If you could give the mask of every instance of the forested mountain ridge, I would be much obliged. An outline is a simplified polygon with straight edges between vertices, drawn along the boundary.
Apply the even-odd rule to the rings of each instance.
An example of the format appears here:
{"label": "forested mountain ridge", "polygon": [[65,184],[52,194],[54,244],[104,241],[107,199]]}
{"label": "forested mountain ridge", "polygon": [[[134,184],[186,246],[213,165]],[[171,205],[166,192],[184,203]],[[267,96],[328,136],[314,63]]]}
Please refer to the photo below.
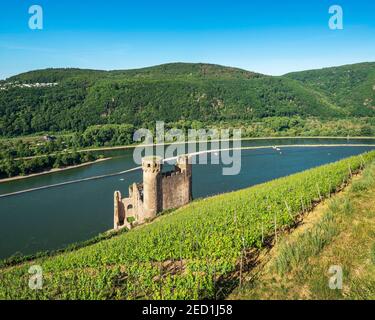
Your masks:
{"label": "forested mountain ridge", "polygon": [[36,70],[24,73],[6,79],[11,82],[17,81],[25,83],[42,82],[49,82],[64,81],[80,77],[85,77],[94,80],[108,78],[113,80],[134,79],[173,79],[178,78],[187,79],[191,78],[198,79],[208,78],[245,79],[264,77],[264,75],[248,71],[241,69],[211,64],[195,63],[171,63],[156,66],[137,69],[105,71],[88,69],[66,68]]}
{"label": "forested mountain ridge", "polygon": [[[152,124],[156,119],[171,122],[182,120],[199,120],[204,122],[233,121],[238,120],[253,121],[276,116],[294,116],[328,118],[339,118],[375,115],[375,63],[370,63],[294,73],[279,77],[268,76],[235,68],[206,64],[173,63],[143,69],[106,71],[74,69],[50,69],[27,72],[10,78],[0,83],[0,136],[14,136],[46,131],[81,131],[94,124],[126,123],[138,126]],[[21,87],[20,85],[37,84],[56,84],[49,87]]]}
{"label": "forested mountain ridge", "polygon": [[284,76],[296,80],[305,86],[320,92],[326,96],[335,104],[346,109],[351,113],[357,116],[369,116],[375,108],[375,63],[366,62],[358,64],[350,65],[291,73]]}

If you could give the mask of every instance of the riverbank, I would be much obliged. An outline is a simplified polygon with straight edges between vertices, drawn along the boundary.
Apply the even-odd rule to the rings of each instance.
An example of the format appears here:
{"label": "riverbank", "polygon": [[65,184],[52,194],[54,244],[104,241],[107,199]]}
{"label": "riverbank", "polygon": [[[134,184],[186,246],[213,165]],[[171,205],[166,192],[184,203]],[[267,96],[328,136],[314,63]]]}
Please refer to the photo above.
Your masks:
{"label": "riverbank", "polygon": [[[286,136],[282,137],[254,137],[250,138],[230,139],[220,139],[222,140],[217,139],[208,141],[208,143],[214,142],[241,141],[250,141],[273,140],[285,140],[290,139],[294,140],[301,139],[323,139],[342,140],[344,139],[349,141],[352,140],[363,140],[361,139],[375,140],[375,137],[342,137],[320,136]],[[159,143],[157,144],[146,144],[144,145],[136,144],[120,146],[107,147],[89,148],[79,150],[79,152],[83,151],[90,152],[105,151],[118,150],[133,149],[140,146],[144,147],[157,146],[164,146],[184,144],[192,144],[200,141],[187,141],[185,142]]]}
{"label": "riverbank", "polygon": [[109,158],[97,159],[97,160],[79,164],[77,165],[60,168],[57,168],[51,169],[47,171],[43,171],[39,173],[36,173],[23,176],[17,176],[9,178],[0,179],[0,184],[2,183],[26,179],[38,176],[46,175],[55,173],[74,169],[87,166],[101,162],[106,161],[111,159],[111,157],[107,157]]}
{"label": "riverbank", "polygon": [[[353,140],[375,140],[375,137],[361,136],[354,137],[332,136],[282,136],[280,137],[273,136],[269,137],[248,137],[237,139],[221,139],[209,140],[208,143],[216,142],[245,141],[250,141],[273,140],[285,140],[289,139],[293,140],[302,139],[312,140],[317,139],[346,140],[348,141]],[[153,144],[136,144],[116,146],[102,147],[89,147],[80,149],[75,152],[88,152],[111,151],[133,149],[137,147],[165,146],[173,145],[190,144],[197,143],[200,141],[186,141],[184,142],[161,143]],[[35,156],[25,157],[14,159],[17,160],[25,159],[27,160],[47,156],[45,155],[39,155]],[[71,152],[70,150],[66,152]]]}
{"label": "riverbank", "polygon": [[[54,169],[44,172],[34,174],[3,179],[0,180],[0,184],[6,182],[17,180],[25,179],[47,174],[50,174],[66,170],[82,167],[104,161],[112,159],[111,156],[107,158],[98,160],[74,166],[64,168]],[[278,147],[283,148],[307,148],[305,147],[314,148],[341,147],[375,147],[375,144],[352,144],[349,143],[345,144],[292,144],[278,145]],[[212,149],[190,153],[188,154],[191,156],[198,156],[207,153],[207,154],[220,152],[237,151],[262,150],[260,149],[275,149],[275,146],[269,145],[265,145],[263,146],[235,147],[222,149]],[[85,150],[80,150],[79,152],[124,150],[134,148],[130,146],[116,147],[110,147],[109,149]],[[134,168],[124,171],[112,173],[106,176],[111,176],[123,174],[132,171],[140,169],[140,167],[134,167]],[[83,180],[91,180],[106,177],[104,176],[94,176]],[[164,159],[165,162],[172,161],[178,158],[177,157],[173,157]],[[76,181],[71,181],[68,183],[73,183]],[[173,143],[170,145],[176,144],[180,144],[178,143]]]}

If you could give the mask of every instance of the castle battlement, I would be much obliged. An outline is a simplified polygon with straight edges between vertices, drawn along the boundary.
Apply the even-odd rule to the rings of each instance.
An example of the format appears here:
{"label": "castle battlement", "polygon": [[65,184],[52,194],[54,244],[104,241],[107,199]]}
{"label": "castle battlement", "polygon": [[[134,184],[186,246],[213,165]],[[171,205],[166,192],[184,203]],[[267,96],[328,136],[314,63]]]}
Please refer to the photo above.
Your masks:
{"label": "castle battlement", "polygon": [[133,184],[129,187],[129,198],[122,198],[121,194],[118,190],[114,194],[114,228],[119,229],[125,227],[131,229],[134,225],[141,224],[147,221],[155,218],[157,214],[165,210],[177,208],[187,204],[192,200],[192,171],[191,158],[185,155],[178,158],[174,169],[167,172],[162,172],[163,166],[163,162],[161,158],[155,157],[142,158],[143,183]]}
{"label": "castle battlement", "polygon": [[162,174],[162,178],[164,179],[168,179],[172,178],[176,176],[184,176],[185,174],[180,171],[170,171],[172,172],[167,172]]}

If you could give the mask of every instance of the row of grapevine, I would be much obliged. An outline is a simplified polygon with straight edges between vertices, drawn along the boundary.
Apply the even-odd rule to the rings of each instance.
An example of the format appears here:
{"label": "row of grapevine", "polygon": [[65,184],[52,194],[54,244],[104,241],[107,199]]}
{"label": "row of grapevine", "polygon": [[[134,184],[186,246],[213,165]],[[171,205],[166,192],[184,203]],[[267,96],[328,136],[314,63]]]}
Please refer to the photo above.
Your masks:
{"label": "row of grapevine", "polygon": [[[314,204],[334,192],[349,180],[353,173],[375,158],[375,151],[364,154],[246,189],[196,201],[188,206],[161,217],[152,223],[115,237],[75,251],[44,258],[28,263],[0,270],[0,299],[127,299],[188,299],[217,298],[225,294],[225,287],[235,280],[230,277],[243,264],[243,256],[248,250],[262,247],[265,240],[281,229],[292,225],[300,213],[311,209]],[[29,275],[28,270],[31,264],[40,265],[43,269],[43,290],[31,291],[28,286]]]}

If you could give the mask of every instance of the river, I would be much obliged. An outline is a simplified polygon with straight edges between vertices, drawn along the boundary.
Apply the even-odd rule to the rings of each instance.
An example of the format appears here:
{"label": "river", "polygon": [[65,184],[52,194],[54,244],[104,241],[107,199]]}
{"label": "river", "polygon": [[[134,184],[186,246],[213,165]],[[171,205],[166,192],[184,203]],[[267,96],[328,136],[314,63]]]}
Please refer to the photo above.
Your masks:
{"label": "river", "polygon": [[[0,259],[9,257],[17,253],[27,255],[41,251],[59,249],[76,242],[87,240],[113,227],[113,192],[119,189],[126,196],[129,183],[140,182],[142,178],[141,169],[122,174],[32,191],[0,198]],[[197,164],[193,166],[193,198],[199,198],[248,187],[257,184],[365,152],[375,148],[375,141],[370,139],[353,140],[341,139],[267,139],[259,140],[242,141],[242,147],[266,146],[281,146],[281,152],[270,148],[247,150],[242,150],[240,174],[232,176],[222,176],[222,165],[205,165]],[[72,181],[121,172],[137,167],[134,163],[132,149],[100,152],[113,159],[84,167],[0,184],[0,196],[26,190],[54,185]],[[294,145],[322,144],[347,144],[347,146],[303,147],[282,147],[282,145]],[[366,144],[374,146],[352,146],[352,144]]]}

